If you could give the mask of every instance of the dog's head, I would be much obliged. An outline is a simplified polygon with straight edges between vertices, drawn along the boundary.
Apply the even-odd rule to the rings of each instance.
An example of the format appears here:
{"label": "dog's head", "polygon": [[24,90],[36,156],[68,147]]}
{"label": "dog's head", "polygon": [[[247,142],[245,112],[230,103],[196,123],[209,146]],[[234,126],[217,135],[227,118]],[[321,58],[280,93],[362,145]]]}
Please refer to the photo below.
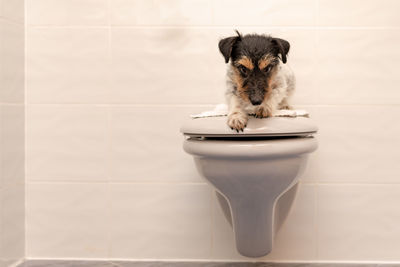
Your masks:
{"label": "dog's head", "polygon": [[237,30],[237,36],[230,37],[222,39],[219,43],[219,48],[227,63],[231,60],[233,75],[232,79],[236,86],[238,96],[245,101],[249,101],[254,105],[260,105],[272,92],[270,81],[274,74],[275,75],[279,61],[279,54],[283,63],[286,63],[290,46],[289,42],[285,40],[264,35],[251,34],[242,36]]}

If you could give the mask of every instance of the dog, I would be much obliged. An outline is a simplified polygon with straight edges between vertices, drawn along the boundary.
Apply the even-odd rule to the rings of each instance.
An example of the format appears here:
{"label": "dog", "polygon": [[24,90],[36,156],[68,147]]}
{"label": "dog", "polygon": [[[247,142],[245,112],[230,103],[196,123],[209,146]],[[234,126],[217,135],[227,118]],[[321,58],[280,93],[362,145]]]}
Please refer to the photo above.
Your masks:
{"label": "dog", "polygon": [[219,40],[219,49],[225,59],[225,63],[229,63],[227,71],[227,85],[226,98],[228,106],[228,117],[227,124],[232,130],[241,131],[247,126],[248,118],[248,114],[254,115],[257,118],[263,118],[273,116],[277,109],[291,109],[288,101],[295,89],[295,77],[293,72],[286,63],[290,45],[286,40],[265,35],[251,34],[243,35],[236,31],[237,35]]}

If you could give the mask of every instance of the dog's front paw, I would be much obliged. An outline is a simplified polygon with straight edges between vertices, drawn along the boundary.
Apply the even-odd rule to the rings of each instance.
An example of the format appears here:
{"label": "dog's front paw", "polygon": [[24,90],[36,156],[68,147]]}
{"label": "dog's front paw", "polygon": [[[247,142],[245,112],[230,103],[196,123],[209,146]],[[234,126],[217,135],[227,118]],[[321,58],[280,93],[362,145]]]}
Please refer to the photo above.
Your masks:
{"label": "dog's front paw", "polygon": [[284,105],[282,105],[278,108],[280,109],[289,110],[293,110],[293,107],[288,104]]}
{"label": "dog's front paw", "polygon": [[272,112],[268,109],[264,107],[260,107],[256,110],[255,115],[255,117],[258,118],[263,118],[270,117],[272,116]]}
{"label": "dog's front paw", "polygon": [[242,131],[243,131],[247,124],[248,119],[247,114],[242,113],[238,112],[234,112],[236,113],[233,113],[228,116],[228,120],[227,123],[230,128],[237,131],[237,132]]}

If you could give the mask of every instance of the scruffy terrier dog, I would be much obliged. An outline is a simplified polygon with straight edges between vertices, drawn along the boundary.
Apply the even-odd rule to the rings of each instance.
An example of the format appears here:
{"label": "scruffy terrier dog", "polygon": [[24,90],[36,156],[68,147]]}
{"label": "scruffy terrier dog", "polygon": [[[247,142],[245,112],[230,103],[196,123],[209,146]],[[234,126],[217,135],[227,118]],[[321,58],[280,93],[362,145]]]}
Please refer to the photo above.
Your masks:
{"label": "scruffy terrier dog", "polygon": [[226,63],[231,62],[228,66],[227,77],[227,90],[226,95],[229,108],[227,125],[238,132],[243,131],[247,124],[248,118],[248,114],[253,114],[257,118],[262,118],[273,116],[276,110],[281,109],[290,109],[288,100],[295,88],[295,78],[293,72],[286,63],[290,45],[288,41],[270,36],[253,34],[243,36],[236,30],[237,36],[230,37],[220,40],[219,45],[220,51],[224,57]]}

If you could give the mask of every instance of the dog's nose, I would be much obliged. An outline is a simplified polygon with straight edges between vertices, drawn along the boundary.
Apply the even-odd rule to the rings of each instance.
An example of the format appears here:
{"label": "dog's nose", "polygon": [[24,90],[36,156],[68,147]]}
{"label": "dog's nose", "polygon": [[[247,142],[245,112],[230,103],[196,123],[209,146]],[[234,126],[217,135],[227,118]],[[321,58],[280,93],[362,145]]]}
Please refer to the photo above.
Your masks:
{"label": "dog's nose", "polygon": [[262,100],[251,100],[251,103],[256,106],[256,105],[260,105],[262,102]]}

